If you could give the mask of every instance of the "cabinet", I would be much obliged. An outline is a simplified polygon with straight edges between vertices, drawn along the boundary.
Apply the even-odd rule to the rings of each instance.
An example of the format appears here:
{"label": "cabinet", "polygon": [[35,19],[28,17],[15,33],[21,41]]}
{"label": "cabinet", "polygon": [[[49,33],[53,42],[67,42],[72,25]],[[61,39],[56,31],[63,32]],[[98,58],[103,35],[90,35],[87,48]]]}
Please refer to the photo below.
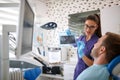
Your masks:
{"label": "cabinet", "polygon": [[40,80],[64,80],[63,76],[59,75],[46,74],[41,74],[40,76]]}
{"label": "cabinet", "polygon": [[102,34],[104,34],[109,31],[110,32],[112,32],[120,34],[120,6],[114,6],[110,7],[107,7],[103,9],[102,8],[100,12],[101,16],[101,22]]}
{"label": "cabinet", "polygon": [[64,80],[73,80],[74,72],[74,71],[76,64],[71,63],[68,63],[64,64]]}

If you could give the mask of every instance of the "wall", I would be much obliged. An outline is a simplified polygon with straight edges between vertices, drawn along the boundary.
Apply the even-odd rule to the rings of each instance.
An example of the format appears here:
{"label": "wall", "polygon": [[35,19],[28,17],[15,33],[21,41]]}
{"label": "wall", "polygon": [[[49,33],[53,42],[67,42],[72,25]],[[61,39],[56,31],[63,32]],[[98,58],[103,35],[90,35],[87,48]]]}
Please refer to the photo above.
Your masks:
{"label": "wall", "polygon": [[[53,21],[57,23],[58,27],[56,29],[52,30],[50,30],[44,31],[44,42],[45,46],[50,47],[57,47],[61,46],[59,44],[59,33],[63,31],[68,28],[68,19],[69,19],[68,15],[71,14],[79,13],[93,10],[102,9],[106,7],[110,7],[116,5],[120,5],[120,0],[47,0],[43,2],[47,5],[44,6],[48,7],[44,9],[47,9],[45,13],[46,13],[47,18],[45,17],[46,18],[46,22],[47,22],[49,18],[50,21]],[[70,47],[69,49],[69,53],[68,51],[69,55],[67,56],[71,57],[70,56],[72,57],[77,55],[74,54],[76,54],[73,49],[75,48]],[[40,8],[39,10],[41,10]]]}
{"label": "wall", "polygon": [[46,35],[48,35],[47,38],[47,45],[49,46],[53,45],[51,46],[59,46],[59,40],[58,33],[65,30],[67,27],[68,29],[68,19],[69,19],[68,15],[71,14],[83,12],[88,11],[99,9],[102,9],[106,7],[110,7],[116,5],[120,5],[120,0],[46,0],[46,5],[48,9],[46,14],[47,14],[51,21],[55,21],[58,25],[58,26],[55,30],[47,31]]}

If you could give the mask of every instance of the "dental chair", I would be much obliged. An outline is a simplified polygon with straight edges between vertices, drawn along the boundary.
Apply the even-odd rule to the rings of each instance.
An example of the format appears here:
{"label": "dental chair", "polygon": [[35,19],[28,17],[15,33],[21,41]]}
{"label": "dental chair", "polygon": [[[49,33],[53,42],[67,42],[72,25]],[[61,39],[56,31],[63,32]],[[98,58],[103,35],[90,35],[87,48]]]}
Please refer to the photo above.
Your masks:
{"label": "dental chair", "polygon": [[38,67],[34,68],[32,68],[24,71],[24,75],[23,75],[25,80],[36,80],[37,78],[41,73],[41,69]]}
{"label": "dental chair", "polygon": [[113,80],[120,80],[120,56],[118,56],[112,60],[108,65],[108,71],[110,72],[110,76],[111,75]]}

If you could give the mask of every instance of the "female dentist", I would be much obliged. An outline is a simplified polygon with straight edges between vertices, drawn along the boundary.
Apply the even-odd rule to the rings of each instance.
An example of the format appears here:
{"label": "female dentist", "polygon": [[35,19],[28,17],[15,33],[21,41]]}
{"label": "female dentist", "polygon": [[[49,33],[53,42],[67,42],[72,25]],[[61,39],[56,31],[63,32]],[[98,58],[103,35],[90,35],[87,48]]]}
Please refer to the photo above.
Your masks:
{"label": "female dentist", "polygon": [[[90,55],[92,49],[94,45],[97,41],[102,35],[101,34],[101,30],[100,19],[99,15],[95,14],[91,15],[90,15],[86,18],[84,28],[84,35],[81,35],[77,40],[77,45],[76,45],[78,48],[77,52],[78,54],[78,61],[75,68],[74,73],[74,80],[76,80],[76,79],[80,73],[88,67],[92,65],[93,64],[93,60],[91,56]],[[81,50],[82,49],[84,50]],[[81,52],[82,51],[84,52]]]}

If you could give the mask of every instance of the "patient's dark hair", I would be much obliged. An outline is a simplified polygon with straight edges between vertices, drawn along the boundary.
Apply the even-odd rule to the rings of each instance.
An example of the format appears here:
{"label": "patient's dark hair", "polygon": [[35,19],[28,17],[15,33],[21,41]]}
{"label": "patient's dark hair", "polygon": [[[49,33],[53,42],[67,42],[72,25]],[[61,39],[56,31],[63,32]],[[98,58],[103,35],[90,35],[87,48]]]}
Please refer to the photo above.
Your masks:
{"label": "patient's dark hair", "polygon": [[120,55],[120,35],[118,34],[113,33],[109,32],[106,33],[107,36],[105,40],[103,41],[102,45],[104,45],[106,49],[107,54],[106,55],[106,60],[109,62],[114,58],[119,55]]}

